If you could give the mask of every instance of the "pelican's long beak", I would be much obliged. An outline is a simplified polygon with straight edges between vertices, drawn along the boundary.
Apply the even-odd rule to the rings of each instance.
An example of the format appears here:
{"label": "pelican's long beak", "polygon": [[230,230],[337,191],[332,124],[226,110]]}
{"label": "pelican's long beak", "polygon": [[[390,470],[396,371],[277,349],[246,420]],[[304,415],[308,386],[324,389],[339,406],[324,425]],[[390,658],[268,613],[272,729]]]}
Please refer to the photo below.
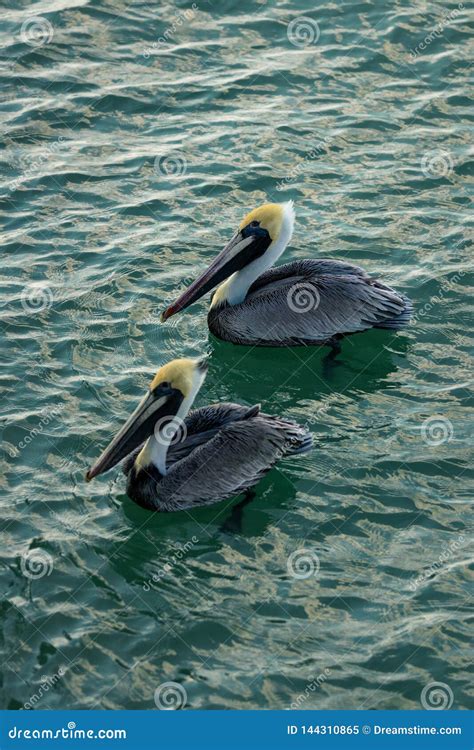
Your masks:
{"label": "pelican's long beak", "polygon": [[178,390],[168,385],[161,385],[147,393],[133,413],[95,463],[86,474],[86,480],[88,481],[112,468],[119,462],[138,447],[153,434],[156,422],[164,417],[175,416],[183,399],[183,394]]}
{"label": "pelican's long beak", "polygon": [[181,311],[196,301],[235,272],[243,268],[260,255],[267,249],[270,240],[268,236],[244,235],[242,231],[238,231],[211,264],[188,288],[178,299],[163,312],[161,316],[162,321]]}

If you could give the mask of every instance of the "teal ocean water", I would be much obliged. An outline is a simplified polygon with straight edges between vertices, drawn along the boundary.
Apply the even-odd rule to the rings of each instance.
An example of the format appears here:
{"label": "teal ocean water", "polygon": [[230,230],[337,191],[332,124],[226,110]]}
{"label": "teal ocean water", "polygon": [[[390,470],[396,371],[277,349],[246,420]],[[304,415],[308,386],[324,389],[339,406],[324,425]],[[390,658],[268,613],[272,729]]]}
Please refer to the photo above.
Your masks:
{"label": "teal ocean water", "polygon": [[[472,226],[469,148],[473,120],[467,85],[471,74],[467,7],[461,3],[390,2],[163,2],[56,0],[31,4],[8,0],[1,20],[1,355],[2,435],[1,506],[2,665],[1,708],[155,709],[165,702],[186,708],[329,708],[414,709],[423,706],[466,708],[470,705],[468,636],[472,460],[469,456],[471,397]],[[303,258],[341,258],[358,264],[412,298],[417,314],[406,332],[375,331],[346,339],[337,365],[324,367],[324,349],[247,349],[219,342],[207,333],[205,300],[162,326],[159,314],[220,249],[247,211],[265,200],[295,200],[296,234],[281,261]],[[308,425],[314,436],[314,452],[282,462],[261,483],[238,524],[229,501],[188,514],[153,515],[132,504],[119,469],[86,485],[84,472],[136,403],[157,368],[172,357],[210,353],[210,372],[196,405],[226,400],[255,404]]]}

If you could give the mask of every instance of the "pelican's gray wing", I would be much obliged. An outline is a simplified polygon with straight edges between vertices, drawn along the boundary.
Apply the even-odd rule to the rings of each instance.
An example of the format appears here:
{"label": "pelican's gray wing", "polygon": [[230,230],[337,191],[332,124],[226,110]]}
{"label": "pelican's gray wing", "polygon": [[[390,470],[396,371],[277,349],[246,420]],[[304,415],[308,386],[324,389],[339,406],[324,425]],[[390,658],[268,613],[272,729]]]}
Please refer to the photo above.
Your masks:
{"label": "pelican's gray wing", "polygon": [[234,421],[221,428],[214,437],[197,447],[184,458],[173,465],[157,486],[157,498],[155,502],[157,509],[163,511],[173,511],[208,505],[238,494],[254,486],[265,473],[283,456],[310,449],[312,439],[305,429],[293,423],[260,414],[245,420]]}
{"label": "pelican's gray wing", "polygon": [[258,278],[251,287],[243,303],[231,306],[211,308],[209,324],[217,336],[239,343],[280,346],[284,345],[324,343],[338,336],[362,331],[374,327],[399,328],[409,321],[412,308],[408,300],[389,287],[370,277],[360,268],[347,263],[330,260],[302,260],[271,269]]}
{"label": "pelican's gray wing", "polygon": [[[223,402],[218,404],[208,405],[191,411],[185,419],[183,428],[177,431],[177,441],[169,446],[167,457],[167,467],[184,458],[196,448],[210,440],[225,425],[235,421],[249,419],[257,415],[260,409],[259,405],[248,407],[232,403]],[[144,444],[142,445],[126,458],[122,465],[123,473],[128,474]]]}
{"label": "pelican's gray wing", "polygon": [[180,440],[169,447],[167,457],[167,468],[184,458],[200,445],[206,443],[218,433],[223,427],[236,421],[244,421],[250,419],[258,414],[260,409],[259,405],[247,407],[231,403],[218,403],[220,404],[209,405],[192,411],[186,418]]}

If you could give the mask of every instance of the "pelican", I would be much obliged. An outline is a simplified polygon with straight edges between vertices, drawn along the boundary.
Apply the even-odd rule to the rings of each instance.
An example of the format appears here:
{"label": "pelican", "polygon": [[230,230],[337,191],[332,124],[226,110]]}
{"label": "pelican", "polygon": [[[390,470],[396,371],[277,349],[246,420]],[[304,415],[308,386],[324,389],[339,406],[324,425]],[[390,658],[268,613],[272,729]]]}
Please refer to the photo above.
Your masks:
{"label": "pelican", "polygon": [[206,360],[176,359],[163,366],[152,380],[146,394],[132,414],[86,475],[88,481],[110,469],[126,457],[123,468],[127,478],[127,495],[145,509],[169,512],[212,504],[250,490],[275,463],[283,457],[308,451],[312,444],[311,435],[298,424],[262,413],[258,405],[247,407],[231,403],[223,403],[199,408],[187,414],[207,374]]}
{"label": "pelican", "polygon": [[219,284],[212,297],[208,318],[209,329],[218,338],[238,344],[257,346],[289,346],[326,344],[339,351],[341,337],[373,328],[400,329],[409,322],[413,308],[411,302],[404,296],[366,273],[362,268],[343,261],[329,259],[299,260],[272,268],[292,238],[295,214],[292,201],[282,204],[268,203],[256,208],[246,215],[233,237],[211,264],[162,314],[162,321],[185,309]]}

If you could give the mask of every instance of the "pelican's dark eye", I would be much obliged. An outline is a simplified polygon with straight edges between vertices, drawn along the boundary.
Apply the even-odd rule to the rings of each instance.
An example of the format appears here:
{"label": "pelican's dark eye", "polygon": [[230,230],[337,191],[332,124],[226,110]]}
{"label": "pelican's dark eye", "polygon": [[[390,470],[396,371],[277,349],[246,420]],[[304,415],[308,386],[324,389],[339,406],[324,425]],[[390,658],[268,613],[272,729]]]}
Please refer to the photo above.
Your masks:
{"label": "pelican's dark eye", "polygon": [[261,226],[261,222],[257,220],[253,220],[244,227],[241,232],[242,237],[246,239],[251,237],[252,243],[247,247],[251,248],[251,253],[254,259],[263,253],[271,243],[271,239],[268,230]]}
{"label": "pelican's dark eye", "polygon": [[172,387],[171,382],[167,381],[163,381],[156,386],[153,392],[155,395],[160,396],[167,392],[171,391]]}

